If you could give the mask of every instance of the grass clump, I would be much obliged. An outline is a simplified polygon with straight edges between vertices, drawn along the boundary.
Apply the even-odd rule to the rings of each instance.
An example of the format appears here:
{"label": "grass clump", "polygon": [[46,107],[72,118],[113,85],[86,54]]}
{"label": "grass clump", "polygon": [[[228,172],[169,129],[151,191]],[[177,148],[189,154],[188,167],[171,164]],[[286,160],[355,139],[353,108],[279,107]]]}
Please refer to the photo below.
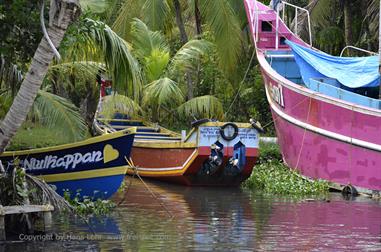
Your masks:
{"label": "grass clump", "polygon": [[298,171],[290,169],[281,160],[281,155],[276,144],[263,144],[261,147],[261,154],[258,163],[254,168],[253,172],[250,178],[245,182],[243,186],[250,189],[260,190],[266,193],[286,195],[298,195],[302,196],[307,195],[318,195],[327,193],[329,190],[329,182],[322,180],[316,180],[312,181],[304,178],[300,175]]}

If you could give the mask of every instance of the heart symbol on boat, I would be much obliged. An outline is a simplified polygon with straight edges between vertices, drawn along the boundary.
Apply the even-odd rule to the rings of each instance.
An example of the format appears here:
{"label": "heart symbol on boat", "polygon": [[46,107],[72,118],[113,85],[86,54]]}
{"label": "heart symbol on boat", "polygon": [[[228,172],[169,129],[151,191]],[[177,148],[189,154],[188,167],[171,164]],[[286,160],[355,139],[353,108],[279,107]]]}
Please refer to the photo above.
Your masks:
{"label": "heart symbol on boat", "polygon": [[104,163],[106,163],[114,160],[118,158],[119,157],[119,153],[118,150],[114,149],[111,145],[107,144],[104,148],[103,153],[104,159]]}

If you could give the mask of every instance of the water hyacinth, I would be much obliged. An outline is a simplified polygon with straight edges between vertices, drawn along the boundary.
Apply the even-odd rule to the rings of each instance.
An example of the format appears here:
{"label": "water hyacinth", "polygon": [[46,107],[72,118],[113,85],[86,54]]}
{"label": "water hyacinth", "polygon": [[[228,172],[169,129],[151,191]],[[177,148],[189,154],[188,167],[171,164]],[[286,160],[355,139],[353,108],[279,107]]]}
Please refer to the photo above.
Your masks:
{"label": "water hyacinth", "polygon": [[263,191],[263,192],[268,193],[286,195],[320,195],[329,192],[329,182],[322,180],[308,180],[300,175],[298,171],[288,168],[280,159],[280,154],[277,154],[278,148],[273,144],[261,146],[261,155],[258,163],[255,167],[251,176],[243,185],[246,188]]}

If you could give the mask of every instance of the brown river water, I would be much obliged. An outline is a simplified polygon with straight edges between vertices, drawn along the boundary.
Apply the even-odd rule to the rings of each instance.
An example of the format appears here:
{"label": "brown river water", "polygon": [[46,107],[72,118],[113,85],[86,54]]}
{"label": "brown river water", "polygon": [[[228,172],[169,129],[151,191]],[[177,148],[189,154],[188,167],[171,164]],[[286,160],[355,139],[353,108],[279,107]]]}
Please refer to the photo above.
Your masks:
{"label": "brown river water", "polygon": [[292,199],[284,197],[263,195],[259,193],[242,190],[237,188],[191,187],[179,186],[145,180],[149,189],[139,180],[126,177],[127,183],[132,182],[125,193],[120,193],[112,199],[119,205],[111,215],[102,219],[91,218],[87,224],[78,218],[65,219],[55,216],[54,236],[23,236],[0,244],[0,251],[146,251],[294,251],[381,251],[381,202],[364,197],[346,199],[339,193],[331,193],[324,199]]}

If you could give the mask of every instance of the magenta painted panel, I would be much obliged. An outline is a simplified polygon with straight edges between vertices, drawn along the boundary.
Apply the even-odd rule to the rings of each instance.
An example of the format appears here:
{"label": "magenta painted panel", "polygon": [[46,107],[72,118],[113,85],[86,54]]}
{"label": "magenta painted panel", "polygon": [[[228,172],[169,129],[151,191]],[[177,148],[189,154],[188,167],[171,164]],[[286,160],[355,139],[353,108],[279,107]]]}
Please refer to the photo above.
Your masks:
{"label": "magenta painted panel", "polygon": [[[270,33],[259,31],[259,41],[256,45],[258,60],[261,66],[262,73],[272,110],[276,130],[284,160],[292,168],[298,169],[304,175],[314,179],[322,178],[343,185],[351,184],[358,188],[381,191],[381,111],[356,105],[333,98],[328,97],[291,82],[281,76],[273,70],[265,58],[265,50],[270,48],[275,50],[275,41],[268,38],[274,38],[274,32]],[[256,14],[252,11],[259,8],[259,20],[271,21],[275,24],[276,14],[266,6],[254,0],[245,0],[245,4],[252,34],[255,39],[253,19]],[[288,28],[280,21],[280,33],[290,37],[294,41],[303,44],[304,42],[290,32]],[[357,146],[344,141],[351,138],[363,141],[362,146]],[[305,127],[313,128],[306,131]],[[367,147],[372,145],[374,150]],[[279,110],[280,115],[275,109]]]}

